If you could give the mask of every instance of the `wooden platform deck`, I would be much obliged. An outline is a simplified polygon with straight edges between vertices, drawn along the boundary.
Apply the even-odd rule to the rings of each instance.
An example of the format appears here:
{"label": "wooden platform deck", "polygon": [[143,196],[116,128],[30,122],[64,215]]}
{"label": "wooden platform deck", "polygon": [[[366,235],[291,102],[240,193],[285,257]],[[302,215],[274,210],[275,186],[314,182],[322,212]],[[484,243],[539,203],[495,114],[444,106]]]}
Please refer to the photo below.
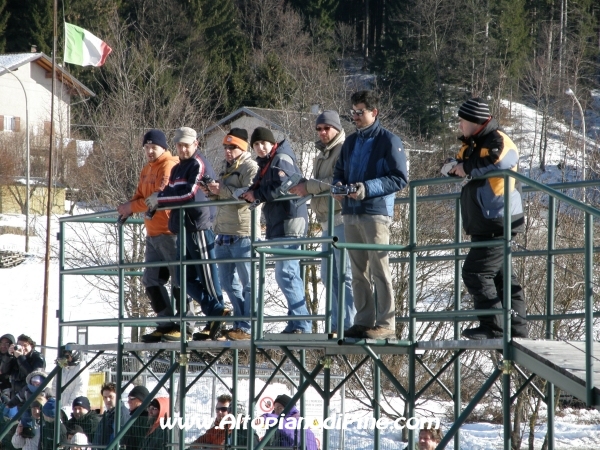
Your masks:
{"label": "wooden platform deck", "polygon": [[[561,341],[517,339],[512,342],[514,361],[539,376],[553,383],[558,387],[584,401],[586,400],[586,388],[585,342],[579,341]],[[596,342],[594,346],[593,374],[593,382],[594,386],[593,395],[594,408],[600,409],[600,343]]]}

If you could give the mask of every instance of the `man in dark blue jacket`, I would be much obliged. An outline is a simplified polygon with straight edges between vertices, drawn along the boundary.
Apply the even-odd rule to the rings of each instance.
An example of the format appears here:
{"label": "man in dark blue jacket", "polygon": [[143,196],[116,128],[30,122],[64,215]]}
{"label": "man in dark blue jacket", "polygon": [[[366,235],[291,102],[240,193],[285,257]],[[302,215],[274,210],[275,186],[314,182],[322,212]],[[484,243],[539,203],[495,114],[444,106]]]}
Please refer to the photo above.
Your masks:
{"label": "man in dark blue jacket", "polygon": [[[180,162],[172,168],[168,186],[163,191],[152,194],[146,201],[150,209],[154,209],[158,206],[172,207],[195,202],[204,202],[208,200],[199,185],[205,175],[214,180],[216,175],[210,163],[197,149],[199,145],[193,128],[183,127],[175,131],[175,142]],[[215,238],[212,227],[216,211],[215,206],[204,205],[171,212],[168,225],[171,232],[177,235],[177,247],[179,255],[181,231],[185,233],[186,259],[198,260],[216,259],[214,246]],[[230,310],[225,308],[216,263],[187,266],[186,293],[199,303],[205,316],[229,316]],[[221,325],[221,321],[212,321],[200,332],[193,335],[194,340],[214,339]],[[180,332],[176,329],[163,335],[162,341],[176,341],[180,339]],[[180,212],[184,214],[184,230],[179,229]],[[182,274],[178,271],[180,282]]]}
{"label": "man in dark blue jacket", "polygon": [[[342,211],[346,241],[354,243],[379,244],[389,245],[389,227],[393,218],[395,193],[405,187],[408,182],[406,159],[401,139],[381,126],[378,119],[378,96],[372,91],[358,91],[351,96],[353,108],[351,113],[358,130],[349,136],[344,143],[334,170],[333,184],[354,186],[357,191],[346,196],[336,195],[336,200],[342,202]],[[353,280],[352,284],[356,309],[354,325],[345,332],[345,337],[381,339],[395,338],[395,303],[388,257],[388,253],[384,251],[350,250],[349,255],[351,262]],[[376,297],[372,291],[371,278],[375,283]]]}
{"label": "man in dark blue jacket", "polygon": [[[264,205],[264,215],[266,222],[266,239],[286,239],[297,238],[306,236],[308,220],[306,203],[299,205],[293,200],[273,201],[284,194],[281,187],[293,176],[301,175],[301,171],[297,163],[295,155],[288,141],[277,142],[271,131],[263,127],[257,127],[253,132],[251,138],[251,145],[256,153],[259,170],[250,189],[242,196],[245,200],[251,203],[257,200]],[[287,300],[288,306],[288,316],[304,316],[309,315],[304,292],[304,284],[301,277],[300,263],[298,259],[275,261],[275,276],[277,284]],[[281,333],[292,334],[312,333],[311,320],[289,320],[286,327]],[[296,243],[273,247],[296,250],[300,248]]]}

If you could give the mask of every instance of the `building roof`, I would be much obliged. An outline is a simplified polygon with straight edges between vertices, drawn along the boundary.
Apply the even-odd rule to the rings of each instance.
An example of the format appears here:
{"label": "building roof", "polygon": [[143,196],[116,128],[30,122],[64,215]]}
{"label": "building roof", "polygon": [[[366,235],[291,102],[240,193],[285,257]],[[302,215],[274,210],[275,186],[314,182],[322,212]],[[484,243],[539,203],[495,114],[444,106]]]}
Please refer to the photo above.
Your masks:
{"label": "building roof", "polygon": [[[34,62],[43,68],[48,73],[52,72],[52,59],[43,53],[17,53],[13,54],[0,54],[0,76],[7,72],[6,67],[12,71],[16,70],[27,63]],[[72,89],[75,94],[82,96],[96,96],[93,92],[68,72],[67,68],[56,65],[57,79]]]}

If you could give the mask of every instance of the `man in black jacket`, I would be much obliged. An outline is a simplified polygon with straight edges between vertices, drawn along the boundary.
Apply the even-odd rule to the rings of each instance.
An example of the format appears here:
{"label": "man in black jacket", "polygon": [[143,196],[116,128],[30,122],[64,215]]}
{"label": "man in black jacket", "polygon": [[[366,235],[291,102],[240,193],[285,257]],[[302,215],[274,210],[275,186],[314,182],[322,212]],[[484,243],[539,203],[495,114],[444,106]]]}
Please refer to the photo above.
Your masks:
{"label": "man in black jacket", "polygon": [[[170,207],[183,205],[193,202],[204,202],[209,200],[199,186],[205,176],[213,180],[217,177],[211,165],[198,149],[198,143],[195,131],[187,126],[177,129],[174,138],[180,162],[172,168],[169,183],[162,192],[156,192],[145,200],[150,210],[160,206]],[[215,259],[215,237],[212,228],[216,211],[214,206],[203,205],[178,211],[172,211],[169,218],[169,230],[177,236],[177,251],[180,255],[181,233],[185,233],[186,249],[186,260]],[[200,304],[203,313],[207,316],[225,316],[230,314],[230,310],[225,308],[216,263],[188,266],[186,285],[187,294]],[[200,332],[193,335],[194,340],[214,339],[221,325],[220,321],[211,322]],[[163,334],[163,341],[178,341],[181,335],[178,331]],[[184,230],[179,229],[180,213],[184,213]],[[178,269],[179,282],[182,275]]]}
{"label": "man in black jacket", "polygon": [[12,355],[16,358],[17,364],[15,371],[12,376],[12,389],[15,394],[25,387],[27,375],[36,370],[44,370],[46,365],[43,355],[34,349],[36,344],[29,336],[22,334],[17,339],[17,345],[12,348]]}
{"label": "man in black jacket", "polygon": [[[517,171],[519,157],[517,147],[509,137],[499,129],[499,124],[490,114],[488,106],[482,98],[472,98],[461,105],[458,114],[460,118],[459,129],[463,134],[459,139],[463,142],[456,159],[458,163],[449,171],[450,175],[476,178],[491,171],[506,169]],[[463,330],[462,335],[470,339],[489,339],[503,337],[502,311],[504,294],[503,247],[499,246],[477,247],[471,248],[463,264],[462,273],[463,282],[473,298],[475,309],[497,309],[499,314],[490,316],[479,316],[480,326]],[[465,233],[471,236],[471,242],[492,241],[504,240],[504,197],[505,185],[503,177],[492,177],[484,179],[475,179],[463,184],[461,195],[461,214]],[[527,337],[526,309],[522,288],[514,272],[505,275],[511,277],[511,309],[516,313],[512,318],[511,332],[513,337]],[[515,184],[515,179],[509,179],[511,226],[511,237],[524,230],[524,217],[520,193]]]}
{"label": "man in black jacket", "polygon": [[0,392],[11,388],[10,376],[16,366],[16,360],[13,354],[9,351],[10,347],[16,342],[12,334],[4,334],[0,339]]}
{"label": "man in black jacket", "polygon": [[83,433],[87,436],[89,441],[91,441],[101,419],[96,413],[97,412],[91,410],[89,399],[83,396],[75,398],[72,404],[72,417],[67,421],[66,426],[67,428],[71,428],[76,425],[80,426],[83,430]]}
{"label": "man in black jacket", "polygon": [[121,407],[120,426],[122,427],[129,417],[129,411],[122,402],[117,400],[116,393],[116,385],[113,383],[104,383],[101,388],[101,394],[103,398],[105,406],[105,412],[103,414],[94,434],[92,442],[93,445],[107,445],[114,440],[115,434],[115,419],[116,407]]}

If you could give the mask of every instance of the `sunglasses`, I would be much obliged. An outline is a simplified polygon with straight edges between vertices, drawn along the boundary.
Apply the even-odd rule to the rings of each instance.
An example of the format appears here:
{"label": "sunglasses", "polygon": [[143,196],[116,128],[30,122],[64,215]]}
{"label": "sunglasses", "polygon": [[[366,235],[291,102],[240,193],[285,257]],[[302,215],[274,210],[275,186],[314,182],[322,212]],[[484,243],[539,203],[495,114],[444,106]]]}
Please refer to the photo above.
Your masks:
{"label": "sunglasses", "polygon": [[366,111],[370,111],[367,109],[356,110],[352,109],[351,111],[350,109],[350,114],[354,116],[362,116],[365,112]]}
{"label": "sunglasses", "polygon": [[227,407],[217,407],[214,409],[218,412],[228,412],[229,410],[229,408]]}
{"label": "sunglasses", "polygon": [[329,131],[332,127],[328,126],[325,126],[321,127],[316,127],[316,131],[319,132],[325,131]]}
{"label": "sunglasses", "polygon": [[233,145],[223,145],[224,150],[228,150],[232,151],[238,148],[237,146]]}

